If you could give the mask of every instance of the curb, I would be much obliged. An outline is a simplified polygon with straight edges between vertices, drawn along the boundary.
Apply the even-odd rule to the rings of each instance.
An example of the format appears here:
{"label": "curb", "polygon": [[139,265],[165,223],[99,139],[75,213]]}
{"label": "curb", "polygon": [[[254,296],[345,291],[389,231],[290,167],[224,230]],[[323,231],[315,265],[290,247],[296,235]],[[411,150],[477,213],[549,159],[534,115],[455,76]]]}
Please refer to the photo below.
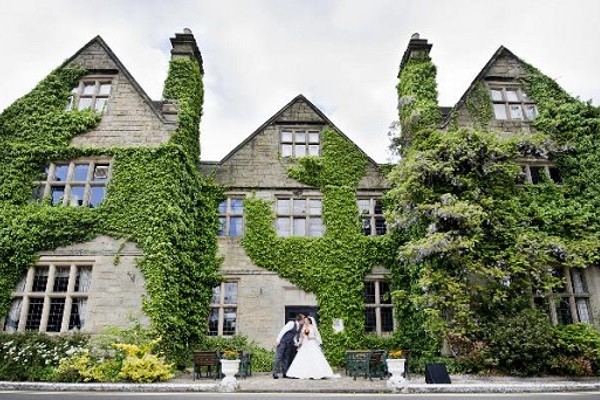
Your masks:
{"label": "curb", "polygon": [[[306,386],[301,389],[289,388],[251,388],[244,390],[243,383],[234,391],[248,393],[291,393],[295,392],[304,393],[310,392],[315,393],[400,393],[413,394],[436,393],[545,393],[568,392],[591,392],[600,391],[600,382],[598,383],[580,383],[534,384],[408,384],[392,388],[385,386],[378,388],[351,388],[347,387],[333,388],[311,388]],[[7,391],[36,391],[59,392],[137,392],[148,393],[215,392],[229,391],[218,383],[205,384],[169,383],[140,384],[132,383],[57,383],[35,382],[0,382],[0,390]]]}
{"label": "curb", "polygon": [[60,392],[162,392],[220,392],[220,387],[219,383],[207,384],[187,384],[165,383],[144,384],[128,383],[57,383],[35,382],[0,382],[0,390],[15,391],[37,391]]}
{"label": "curb", "polygon": [[545,393],[568,392],[581,392],[600,391],[600,383],[574,383],[572,384],[539,384],[535,385],[529,384],[445,384],[407,385],[403,387],[399,387],[391,392],[414,394],[429,393]]}

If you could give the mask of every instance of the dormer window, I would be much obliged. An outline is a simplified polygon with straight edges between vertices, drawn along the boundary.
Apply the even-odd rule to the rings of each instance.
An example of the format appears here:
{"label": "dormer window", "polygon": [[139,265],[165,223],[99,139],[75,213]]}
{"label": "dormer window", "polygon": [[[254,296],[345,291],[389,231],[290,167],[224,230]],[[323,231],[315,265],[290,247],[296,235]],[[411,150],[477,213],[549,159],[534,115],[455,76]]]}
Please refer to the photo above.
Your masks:
{"label": "dormer window", "polygon": [[535,119],[538,113],[535,103],[520,89],[516,87],[504,87],[491,85],[490,89],[493,105],[494,115],[497,120],[522,121],[531,121]]}
{"label": "dormer window", "polygon": [[105,110],[111,93],[112,85],[112,80],[105,78],[87,78],[80,81],[78,85],[73,90],[65,111],[92,109],[98,112],[103,113]]}
{"label": "dormer window", "polygon": [[294,157],[317,156],[319,155],[320,140],[320,130],[304,129],[296,129],[286,128],[281,130],[280,140],[281,146],[281,157]]}

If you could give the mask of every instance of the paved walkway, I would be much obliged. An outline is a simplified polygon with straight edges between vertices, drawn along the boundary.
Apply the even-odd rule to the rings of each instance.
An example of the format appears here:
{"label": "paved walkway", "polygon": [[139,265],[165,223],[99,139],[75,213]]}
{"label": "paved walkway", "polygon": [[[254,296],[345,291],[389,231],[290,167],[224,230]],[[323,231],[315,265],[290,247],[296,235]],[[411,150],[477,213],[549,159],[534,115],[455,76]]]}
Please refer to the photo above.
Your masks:
{"label": "paved walkway", "polygon": [[[243,392],[316,392],[339,393],[388,393],[392,392],[415,393],[502,393],[600,391],[600,378],[584,378],[570,379],[562,377],[528,378],[498,377],[488,377],[468,375],[451,375],[452,384],[426,384],[422,376],[414,375],[402,386],[395,389],[387,387],[387,380],[359,378],[355,379],[342,375],[339,379],[319,380],[273,379],[270,374],[256,373],[252,376],[238,381],[239,385],[236,391]],[[115,391],[148,392],[205,392],[230,391],[220,385],[220,381],[208,378],[193,380],[188,376],[181,376],[168,382],[152,384],[136,384],[130,383],[100,384],[94,383],[82,384],[24,382],[0,382],[0,390],[78,391],[98,391],[111,392]]]}

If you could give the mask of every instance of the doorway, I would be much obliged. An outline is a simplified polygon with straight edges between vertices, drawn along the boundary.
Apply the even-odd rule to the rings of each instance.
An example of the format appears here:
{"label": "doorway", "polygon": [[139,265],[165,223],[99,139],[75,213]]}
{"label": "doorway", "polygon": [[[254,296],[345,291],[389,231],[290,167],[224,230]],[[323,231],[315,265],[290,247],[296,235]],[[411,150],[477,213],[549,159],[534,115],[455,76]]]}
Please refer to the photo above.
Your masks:
{"label": "doorway", "polygon": [[319,323],[318,314],[318,308],[315,306],[285,306],[284,324],[291,320],[295,320],[297,314],[301,313],[302,314],[313,317],[317,323]]}

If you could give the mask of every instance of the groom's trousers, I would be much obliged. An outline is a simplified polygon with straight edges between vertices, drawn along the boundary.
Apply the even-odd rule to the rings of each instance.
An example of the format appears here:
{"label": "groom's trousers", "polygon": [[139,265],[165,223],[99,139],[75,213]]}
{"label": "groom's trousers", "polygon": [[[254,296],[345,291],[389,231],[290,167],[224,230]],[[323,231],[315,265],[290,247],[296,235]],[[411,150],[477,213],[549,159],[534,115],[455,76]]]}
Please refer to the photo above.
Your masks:
{"label": "groom's trousers", "polygon": [[290,366],[297,351],[297,349],[293,342],[291,343],[287,343],[281,342],[276,348],[274,364],[273,373],[283,372],[283,374],[286,374],[289,367]]}

